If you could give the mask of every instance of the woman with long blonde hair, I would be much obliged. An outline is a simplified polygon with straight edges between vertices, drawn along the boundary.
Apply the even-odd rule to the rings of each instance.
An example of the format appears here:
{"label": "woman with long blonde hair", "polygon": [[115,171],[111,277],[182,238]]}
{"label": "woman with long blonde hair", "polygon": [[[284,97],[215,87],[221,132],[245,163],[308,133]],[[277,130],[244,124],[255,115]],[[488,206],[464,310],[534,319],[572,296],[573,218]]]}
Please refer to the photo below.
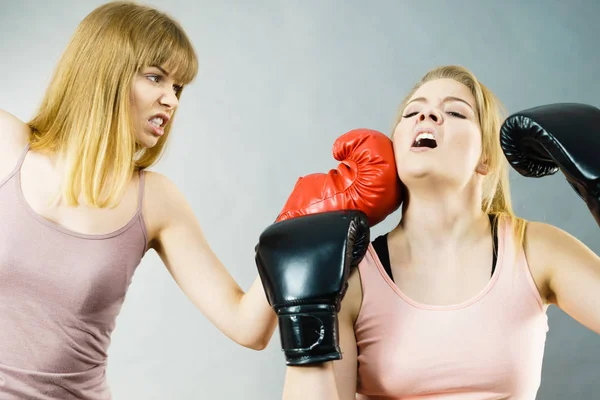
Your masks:
{"label": "woman with long blonde hair", "polygon": [[[283,398],[321,400],[380,399],[493,400],[507,399],[534,400],[539,388],[548,323],[546,311],[552,303],[589,329],[600,334],[600,258],[573,236],[549,224],[526,221],[516,216],[511,205],[506,154],[522,174],[548,174],[551,155],[573,162],[561,165],[600,224],[600,194],[591,189],[600,170],[598,164],[582,162],[597,159],[597,140],[587,148],[582,136],[597,128],[599,110],[574,106],[557,118],[560,106],[529,112],[564,128],[551,133],[534,124],[530,132],[506,132],[501,146],[500,134],[504,119],[500,102],[468,69],[458,66],[441,66],[426,73],[403,100],[392,136],[398,176],[404,187],[401,222],[393,231],[372,240],[358,266],[350,270],[347,290],[339,295],[339,342],[327,345],[337,349],[336,358],[299,365],[288,364]],[[552,133],[573,137],[564,118],[569,113],[570,122],[586,121],[577,126],[580,142],[561,152]],[[529,147],[507,151],[519,134],[528,135]],[[316,341],[313,350],[317,355],[321,348]]]}
{"label": "woman with long blonde hair", "polygon": [[61,59],[37,113],[27,124],[0,110],[0,295],[0,398],[5,399],[111,399],[106,379],[107,350],[118,314],[137,266],[148,250],[155,249],[181,289],[195,305],[224,334],[241,345],[258,350],[267,346],[276,325],[275,315],[267,303],[261,283],[257,280],[245,294],[210,248],[187,200],[167,177],[145,170],[158,160],[168,138],[184,86],[193,81],[199,66],[194,48],[182,27],[164,12],[131,2],[111,2],[94,9],[79,25]]}

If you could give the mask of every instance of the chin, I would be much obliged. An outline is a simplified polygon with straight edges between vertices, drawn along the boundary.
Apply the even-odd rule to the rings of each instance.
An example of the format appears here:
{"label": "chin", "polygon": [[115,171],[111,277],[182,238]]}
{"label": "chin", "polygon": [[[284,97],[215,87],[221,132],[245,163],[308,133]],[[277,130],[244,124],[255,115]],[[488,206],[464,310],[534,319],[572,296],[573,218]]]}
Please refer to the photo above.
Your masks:
{"label": "chin", "polygon": [[148,135],[148,136],[140,138],[137,139],[137,143],[142,147],[146,149],[153,148],[157,143],[159,138],[154,136]]}
{"label": "chin", "polygon": [[398,175],[401,181],[405,182],[413,180],[419,180],[431,176],[439,175],[438,171],[430,165],[418,165],[417,163],[413,163],[410,165],[399,165],[397,169]]}
{"label": "chin", "polygon": [[409,190],[411,186],[420,187],[438,187],[445,186],[446,183],[455,180],[453,176],[449,175],[446,171],[442,171],[438,169],[425,167],[419,168],[414,166],[411,168],[406,168],[398,171],[398,175],[400,180]]}

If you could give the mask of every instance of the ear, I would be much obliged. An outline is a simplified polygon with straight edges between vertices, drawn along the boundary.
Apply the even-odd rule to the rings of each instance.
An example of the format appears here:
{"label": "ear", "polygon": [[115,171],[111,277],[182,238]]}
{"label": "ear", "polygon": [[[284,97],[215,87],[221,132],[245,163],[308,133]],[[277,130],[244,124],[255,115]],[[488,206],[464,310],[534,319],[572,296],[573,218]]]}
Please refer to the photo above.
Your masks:
{"label": "ear", "polygon": [[484,176],[488,174],[489,170],[488,159],[484,153],[483,150],[478,163],[478,164],[475,171],[479,174]]}
{"label": "ear", "polygon": [[476,172],[479,174],[484,175],[484,176],[488,174],[489,170],[489,168],[487,164],[485,162],[481,161],[478,165],[476,169]]}

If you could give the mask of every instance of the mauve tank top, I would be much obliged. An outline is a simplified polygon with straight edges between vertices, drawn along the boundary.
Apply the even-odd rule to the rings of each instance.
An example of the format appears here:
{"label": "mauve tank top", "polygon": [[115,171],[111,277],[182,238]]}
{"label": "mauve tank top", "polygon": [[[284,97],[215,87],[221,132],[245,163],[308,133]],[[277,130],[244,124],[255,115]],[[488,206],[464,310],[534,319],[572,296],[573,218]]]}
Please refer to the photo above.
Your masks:
{"label": "mauve tank top", "polygon": [[20,181],[20,169],[29,148],[27,144],[12,173],[0,182],[0,399],[5,400],[69,400],[73,399],[104,400],[112,398],[106,379],[107,352],[115,323],[134,273],[146,251],[147,235],[141,211],[144,173],[140,174],[139,202],[137,212],[125,226],[111,233],[100,235],[92,235],[73,232],[36,214],[24,199]]}
{"label": "mauve tank top", "polygon": [[358,356],[358,378],[357,399],[382,400],[534,400],[540,384],[543,355],[548,327],[546,310],[530,272],[522,246],[515,248],[511,226],[505,219],[498,224],[498,257],[495,271],[487,285],[475,296],[459,304],[439,306],[421,304],[407,297],[390,279],[371,244],[364,259],[359,265],[363,295],[362,305],[355,326]]}

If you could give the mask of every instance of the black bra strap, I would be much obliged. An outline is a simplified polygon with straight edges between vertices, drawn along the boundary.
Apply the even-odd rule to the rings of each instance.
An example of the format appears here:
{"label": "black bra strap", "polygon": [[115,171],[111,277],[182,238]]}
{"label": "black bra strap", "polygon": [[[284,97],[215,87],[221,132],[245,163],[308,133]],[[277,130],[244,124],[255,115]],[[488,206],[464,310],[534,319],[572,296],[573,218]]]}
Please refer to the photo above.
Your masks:
{"label": "black bra strap", "polygon": [[[391,268],[387,239],[388,233],[377,237],[372,243],[377,255],[381,262],[384,269],[392,281],[394,280]],[[492,214],[489,215],[493,240],[493,258],[491,274],[492,276],[495,271],[497,260],[498,242],[497,221]]]}
{"label": "black bra strap", "polygon": [[380,261],[386,272],[392,281],[394,281],[391,269],[391,265],[390,261],[388,244],[387,239],[388,233],[377,237],[372,243],[375,250]]}
{"label": "black bra strap", "polygon": [[496,266],[497,261],[498,241],[497,223],[497,219],[491,214],[487,215],[489,216],[491,226],[493,241],[493,258],[491,275],[493,276]]}

